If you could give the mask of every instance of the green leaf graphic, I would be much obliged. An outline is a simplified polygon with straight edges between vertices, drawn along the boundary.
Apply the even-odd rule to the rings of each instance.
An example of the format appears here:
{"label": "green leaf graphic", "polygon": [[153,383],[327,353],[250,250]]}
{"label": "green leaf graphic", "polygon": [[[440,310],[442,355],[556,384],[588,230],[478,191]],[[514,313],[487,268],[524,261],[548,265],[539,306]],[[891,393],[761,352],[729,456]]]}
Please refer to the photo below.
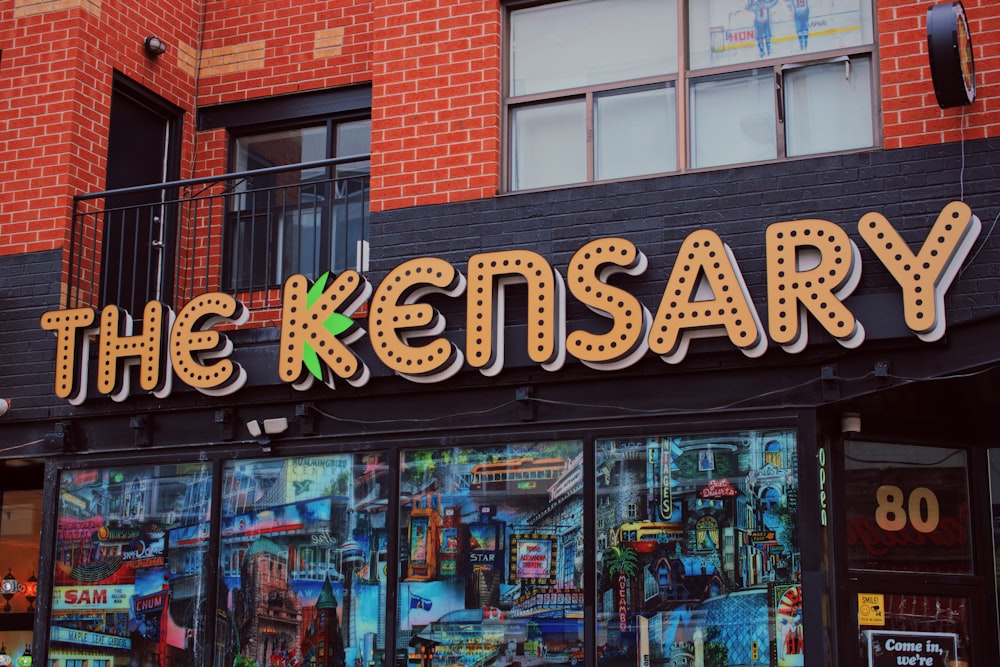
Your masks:
{"label": "green leaf graphic", "polygon": [[329,279],[329,271],[327,271],[316,280],[310,288],[307,294],[307,308],[312,306],[325,290]]}
{"label": "green leaf graphic", "polygon": [[[351,329],[354,325],[354,321],[348,316],[338,312],[332,312],[322,324],[334,337],[338,336]],[[319,380],[323,380],[322,362],[317,352],[310,344],[306,343],[303,347],[303,355],[302,362],[310,373]],[[307,294],[307,308],[312,307],[328,288],[330,281],[330,272],[326,271],[312,285]]]}
{"label": "green leaf graphic", "polygon": [[321,381],[323,381],[323,376],[321,363],[317,354],[313,347],[306,343],[303,348],[303,363],[312,375]]}
{"label": "green leaf graphic", "polygon": [[333,312],[324,323],[325,328],[334,336],[338,336],[352,327],[354,321],[349,317],[337,312]]}

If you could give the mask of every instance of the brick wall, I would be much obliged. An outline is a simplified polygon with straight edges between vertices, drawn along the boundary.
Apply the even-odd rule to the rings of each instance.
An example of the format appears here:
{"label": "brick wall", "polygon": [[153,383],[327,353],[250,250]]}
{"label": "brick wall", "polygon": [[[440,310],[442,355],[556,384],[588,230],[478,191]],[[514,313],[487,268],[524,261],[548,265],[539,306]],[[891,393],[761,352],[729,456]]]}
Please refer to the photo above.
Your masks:
{"label": "brick wall", "polygon": [[59,306],[60,280],[60,251],[52,251],[0,256],[0,307],[4,311],[0,322],[0,339],[3,343],[4,355],[0,368],[0,397],[13,398],[17,414],[49,416],[59,407],[53,393],[55,354],[54,339],[40,331],[37,324],[43,312]]}
{"label": "brick wall", "polygon": [[264,3],[257,0],[206,3],[200,65],[199,104],[206,105],[347,85],[371,80],[371,60],[372,2],[349,0],[275,0]]}
{"label": "brick wall", "polygon": [[419,0],[408,2],[377,0],[374,30],[372,162],[372,209],[376,210],[487,197],[498,193],[500,156],[500,9],[497,0]]}
{"label": "brick wall", "polygon": [[[500,184],[500,109],[502,81],[500,12],[496,2],[472,2],[376,0],[373,81],[373,211],[494,196]],[[941,110],[935,101],[927,57],[926,12],[931,3],[915,3],[908,0],[887,0],[878,3],[877,21],[881,73],[884,147],[888,149],[1000,136],[1000,84],[993,74],[1000,69],[1000,4],[994,0],[968,0],[964,3],[969,17],[977,66],[978,99],[972,107]]]}
{"label": "brick wall", "polygon": [[[4,175],[0,188],[0,254],[34,252],[62,247],[67,238],[73,194],[102,190],[107,148],[107,122],[113,73],[116,69],[186,109],[193,107],[194,80],[177,67],[177,44],[196,39],[198,18],[194,2],[161,3],[152,1],[72,0],[53,2],[34,0],[14,0],[0,5],[0,91],[0,155],[4,155]],[[143,39],[154,33],[168,44],[168,52],[154,60],[143,54]],[[190,160],[190,140],[183,151]]]}
{"label": "brick wall", "polygon": [[[371,3],[350,0],[204,3],[187,0],[160,1],[146,0],[14,0],[0,5],[0,90],[0,155],[4,155],[4,178],[0,185],[0,255],[61,248],[67,241],[73,194],[103,190],[107,150],[108,120],[113,72],[117,70],[185,110],[181,178],[225,172],[225,132],[200,133],[195,144],[194,120],[196,94],[201,105],[365,82],[371,80]],[[143,54],[143,38],[155,34],[167,44],[167,52],[154,59]]]}
{"label": "brick wall", "polygon": [[[499,191],[501,165],[502,14],[499,0],[333,0],[203,3],[186,0],[167,2],[109,0],[12,0],[0,6],[0,90],[0,154],[5,156],[5,174],[0,190],[0,255],[59,248],[66,242],[72,195],[103,189],[111,73],[117,69],[187,111],[181,177],[220,173],[227,169],[225,132],[193,132],[195,106],[368,82],[373,86],[372,208],[376,211],[492,197]],[[1000,4],[992,0],[967,0],[978,70],[979,100],[969,108],[940,110],[934,101],[926,57],[926,3],[886,0],[878,3],[884,145],[888,149],[1000,136],[1000,93],[995,72],[1000,71]],[[167,52],[155,60],[143,55],[141,44],[147,34],[158,34],[168,45]]]}

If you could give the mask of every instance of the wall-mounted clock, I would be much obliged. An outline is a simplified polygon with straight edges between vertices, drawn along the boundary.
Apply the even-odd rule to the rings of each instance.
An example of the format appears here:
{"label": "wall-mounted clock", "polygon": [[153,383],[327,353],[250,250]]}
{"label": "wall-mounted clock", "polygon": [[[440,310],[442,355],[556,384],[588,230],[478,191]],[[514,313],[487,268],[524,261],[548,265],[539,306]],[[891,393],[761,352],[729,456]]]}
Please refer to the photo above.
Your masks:
{"label": "wall-mounted clock", "polygon": [[928,51],[932,79],[937,100],[940,107],[945,108],[970,104],[976,99],[975,73],[971,35],[964,7],[960,1],[932,5],[928,10],[927,21]]}

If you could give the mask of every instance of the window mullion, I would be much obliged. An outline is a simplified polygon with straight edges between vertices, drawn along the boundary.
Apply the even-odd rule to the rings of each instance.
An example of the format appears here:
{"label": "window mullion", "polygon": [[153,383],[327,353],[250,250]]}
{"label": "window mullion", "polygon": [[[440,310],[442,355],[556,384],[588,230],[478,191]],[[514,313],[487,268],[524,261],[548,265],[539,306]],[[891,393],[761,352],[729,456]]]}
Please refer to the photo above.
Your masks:
{"label": "window mullion", "polygon": [[778,65],[774,69],[775,94],[776,112],[776,139],[777,155],[780,159],[786,157],[785,125],[786,120],[784,81],[782,66]]}
{"label": "window mullion", "polygon": [[688,51],[688,15],[687,2],[678,2],[676,17],[677,51],[678,56],[677,65],[675,98],[676,102],[676,111],[675,144],[677,155],[677,169],[682,173],[690,169],[689,159],[688,100],[688,73],[690,65]]}
{"label": "window mullion", "polygon": [[596,166],[595,146],[594,105],[594,96],[593,91],[589,91],[585,94],[586,114],[586,137],[587,147],[586,151],[587,159],[587,182],[595,180]]}

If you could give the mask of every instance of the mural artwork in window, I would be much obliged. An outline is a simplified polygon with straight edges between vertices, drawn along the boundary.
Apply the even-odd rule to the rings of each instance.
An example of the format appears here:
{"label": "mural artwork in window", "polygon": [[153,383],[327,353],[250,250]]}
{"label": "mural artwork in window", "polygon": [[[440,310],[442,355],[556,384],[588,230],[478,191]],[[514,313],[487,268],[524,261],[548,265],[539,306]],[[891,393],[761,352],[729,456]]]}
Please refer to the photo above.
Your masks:
{"label": "mural artwork in window", "polygon": [[580,442],[553,442],[495,447],[404,452],[401,459],[400,522],[400,574],[397,648],[399,665],[504,665],[521,664],[574,665],[583,660],[582,452]]}
{"label": "mural artwork in window", "polygon": [[92,664],[126,664],[133,655],[152,655],[156,664],[193,664],[203,641],[206,605],[205,559],[208,543],[208,520],[211,510],[211,472],[208,464],[140,466],[65,471],[61,473],[48,656],[53,665],[84,658]]}
{"label": "mural artwork in window", "polygon": [[[598,440],[596,455],[596,521],[606,527],[597,534],[597,653],[599,665],[736,665],[741,664],[804,665],[798,533],[796,520],[798,487],[796,443],[792,431],[749,431],[719,435]],[[624,507],[639,498],[639,518],[626,516]]]}
{"label": "mural artwork in window", "polygon": [[690,4],[689,33],[692,69],[748,62],[761,59],[844,48],[872,42],[869,0],[840,0],[835,3],[804,0],[708,0]]}
{"label": "mural artwork in window", "polygon": [[344,454],[319,457],[233,462],[227,465],[223,474],[219,599],[216,666],[290,667],[300,665],[344,666],[383,664],[384,632],[380,623],[385,605],[386,509],[385,458],[376,454]]}

